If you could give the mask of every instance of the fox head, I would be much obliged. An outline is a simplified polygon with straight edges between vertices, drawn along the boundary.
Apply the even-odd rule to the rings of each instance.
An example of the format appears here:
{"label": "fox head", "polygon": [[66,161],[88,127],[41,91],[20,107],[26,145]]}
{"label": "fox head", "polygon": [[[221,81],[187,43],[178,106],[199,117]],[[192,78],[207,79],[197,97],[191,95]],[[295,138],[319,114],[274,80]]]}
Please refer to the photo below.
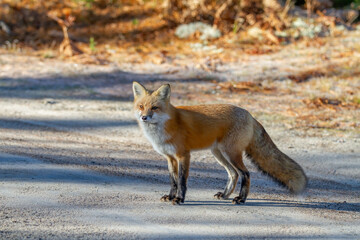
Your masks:
{"label": "fox head", "polygon": [[169,83],[163,85],[155,91],[150,91],[148,90],[138,82],[133,82],[134,104],[135,115],[137,119],[140,123],[145,123],[154,124],[163,122],[170,118],[167,113],[170,106],[170,95],[171,91]]}

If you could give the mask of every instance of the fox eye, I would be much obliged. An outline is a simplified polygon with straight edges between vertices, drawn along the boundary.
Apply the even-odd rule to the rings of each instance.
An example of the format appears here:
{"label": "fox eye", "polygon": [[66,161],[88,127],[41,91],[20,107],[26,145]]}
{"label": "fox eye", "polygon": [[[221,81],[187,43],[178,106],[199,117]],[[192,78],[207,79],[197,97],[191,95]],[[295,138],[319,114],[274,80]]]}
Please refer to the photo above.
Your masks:
{"label": "fox eye", "polygon": [[143,110],[144,109],[143,105],[139,105],[140,110]]}
{"label": "fox eye", "polygon": [[157,110],[159,108],[156,106],[154,106],[150,109],[153,110]]}

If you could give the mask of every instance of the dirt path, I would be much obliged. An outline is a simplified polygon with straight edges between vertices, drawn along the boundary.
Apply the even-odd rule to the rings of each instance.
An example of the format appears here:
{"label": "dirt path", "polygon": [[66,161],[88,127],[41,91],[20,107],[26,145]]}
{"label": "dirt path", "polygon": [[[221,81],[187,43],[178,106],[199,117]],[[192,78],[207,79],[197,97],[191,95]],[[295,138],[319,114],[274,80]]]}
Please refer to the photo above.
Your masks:
{"label": "dirt path", "polygon": [[[185,205],[176,207],[158,202],[158,193],[167,190],[167,186],[133,178],[104,176],[75,166],[68,166],[49,164],[30,158],[5,154],[1,154],[0,158],[1,162],[0,174],[2,181],[2,229],[1,234],[3,239],[26,238],[34,239],[43,238],[119,239],[164,238],[232,238],[236,239],[240,237],[259,238],[335,238],[356,237],[357,232],[358,220],[344,222],[330,217],[335,211],[337,215],[345,215],[344,210],[350,217],[355,209],[343,209],[344,204],[338,204],[303,201],[251,198],[245,206],[234,206],[228,201],[215,201],[209,200],[209,190],[194,187],[189,193],[188,200]],[[329,206],[336,207],[332,210],[326,210]]]}
{"label": "dirt path", "polygon": [[[296,96],[257,94],[241,95],[215,94],[193,99],[191,93],[207,87],[214,90],[212,82],[188,80],[190,84],[175,81],[179,75],[165,73],[158,69],[159,74],[149,74],[146,64],[136,71],[124,71],[118,66],[92,66],[6,54],[0,56],[0,190],[0,239],[62,239],[69,238],[92,239],[117,239],[200,238],[204,239],[275,238],[318,238],[323,239],[358,238],[360,233],[360,143],[358,131],[347,126],[344,130],[332,130],[293,128],[293,117],[274,118],[277,112],[290,105],[300,106]],[[131,80],[146,81],[150,86],[158,78],[173,82],[173,99],[176,104],[191,104],[199,102],[224,102],[226,97],[230,102],[243,105],[256,115],[265,126],[277,145],[302,165],[309,178],[309,187],[304,196],[295,198],[258,171],[247,161],[252,179],[251,191],[246,205],[236,206],[229,201],[216,201],[211,197],[225,186],[227,173],[215,161],[208,151],[193,152],[189,181],[187,200],[181,207],[159,202],[159,197],[168,191],[168,174],[166,162],[151,147],[140,132],[131,112]],[[346,113],[356,119],[359,109],[341,110],[332,113],[339,119]],[[272,100],[277,104],[267,104]]]}

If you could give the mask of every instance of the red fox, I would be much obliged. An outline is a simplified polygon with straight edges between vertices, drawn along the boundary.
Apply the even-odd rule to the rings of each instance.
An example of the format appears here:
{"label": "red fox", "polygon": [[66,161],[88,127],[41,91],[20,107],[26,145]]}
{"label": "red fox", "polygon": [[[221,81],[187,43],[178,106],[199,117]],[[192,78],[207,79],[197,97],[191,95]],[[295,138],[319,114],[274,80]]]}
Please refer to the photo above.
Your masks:
{"label": "red fox", "polygon": [[250,187],[250,175],[243,162],[243,152],[245,152],[258,168],[269,175],[275,180],[285,186],[292,192],[296,194],[301,193],[307,185],[307,178],[302,168],[293,160],[277,148],[261,124],[251,116],[249,112],[239,107],[228,104],[185,106],[174,107],[170,102],[170,84],[165,84],[155,91],[150,91],[137,82],[133,82],[134,104],[135,115],[145,135],[155,150],[167,159],[170,176],[170,194],[162,196],[161,201],[172,201],[173,205],[184,203],[190,162],[190,150],[210,148],[217,161],[225,168],[228,174],[228,181],[223,192],[216,193],[214,197],[218,199],[227,199],[234,190],[240,174],[241,178],[240,194],[231,201],[235,204],[245,203]]}

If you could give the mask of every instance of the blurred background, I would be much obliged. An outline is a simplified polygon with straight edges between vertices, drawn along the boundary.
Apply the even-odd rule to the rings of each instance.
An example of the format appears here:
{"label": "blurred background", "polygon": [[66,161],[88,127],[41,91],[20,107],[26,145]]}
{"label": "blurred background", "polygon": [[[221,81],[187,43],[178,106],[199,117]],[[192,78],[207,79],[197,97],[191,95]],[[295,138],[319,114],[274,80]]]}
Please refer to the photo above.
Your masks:
{"label": "blurred background", "polygon": [[[340,35],[343,29],[352,30],[358,19],[360,4],[359,0],[243,0],[187,0],[183,1],[169,0],[141,0],[137,1],[123,0],[66,0],[62,1],[28,0],[2,0],[0,7],[0,42],[3,48],[26,48],[34,50],[47,49],[55,49],[62,43],[61,53],[67,55],[73,55],[80,52],[91,53],[107,58],[113,51],[118,51],[134,44],[145,43],[158,47],[166,45],[177,39],[191,39],[212,40],[217,39],[219,41],[231,38],[234,42],[244,44],[288,44],[301,39],[329,36]],[[72,49],[66,45],[73,43]]]}
{"label": "blurred background", "polygon": [[178,81],[174,94],[179,104],[184,103],[188,100],[197,102],[222,101],[239,104],[260,115],[266,111],[262,106],[270,101],[277,102],[267,111],[280,113],[285,125],[290,128],[347,129],[356,129],[359,124],[356,120],[360,102],[359,89],[360,62],[359,57],[360,43],[359,0],[310,0],[306,1],[284,0],[188,0],[184,1],[170,0],[66,0],[62,1],[2,0],[0,6],[0,52],[3,56],[1,79],[3,94],[19,96],[19,90],[26,90],[27,96],[40,98],[65,96],[131,100],[132,95],[130,85],[133,80],[149,82],[150,86],[155,82]]}

